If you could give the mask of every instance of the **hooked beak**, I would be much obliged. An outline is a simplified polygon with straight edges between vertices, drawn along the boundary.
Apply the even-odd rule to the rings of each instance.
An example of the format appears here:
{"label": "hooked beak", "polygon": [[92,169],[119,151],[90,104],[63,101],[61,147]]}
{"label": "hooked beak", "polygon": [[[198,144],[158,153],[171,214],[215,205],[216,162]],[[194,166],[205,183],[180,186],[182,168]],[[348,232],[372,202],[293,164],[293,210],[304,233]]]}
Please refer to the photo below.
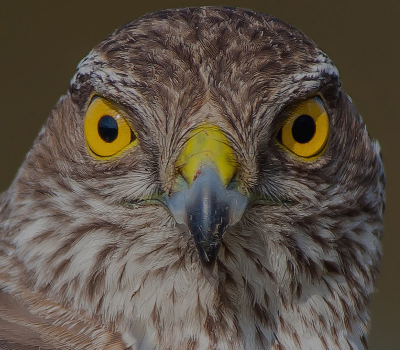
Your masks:
{"label": "hooked beak", "polygon": [[176,222],[184,227],[192,236],[198,252],[205,276],[211,276],[222,240],[225,231],[240,220],[247,206],[248,198],[234,189],[227,189],[227,185],[230,183],[236,172],[237,164],[233,151],[225,135],[216,126],[204,125],[193,130],[192,134],[178,158],[176,167],[180,172],[177,179],[173,194],[165,199],[167,205]]}

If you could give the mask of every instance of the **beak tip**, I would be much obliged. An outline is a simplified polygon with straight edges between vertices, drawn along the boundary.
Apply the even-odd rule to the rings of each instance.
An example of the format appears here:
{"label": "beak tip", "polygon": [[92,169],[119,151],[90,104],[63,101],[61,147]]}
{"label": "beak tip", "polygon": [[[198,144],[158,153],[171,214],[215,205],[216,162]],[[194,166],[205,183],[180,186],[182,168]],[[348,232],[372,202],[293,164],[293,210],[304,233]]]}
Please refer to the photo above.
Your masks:
{"label": "beak tip", "polygon": [[203,274],[207,279],[211,278],[213,273],[216,259],[214,259],[211,261],[206,261],[202,259],[200,261]]}
{"label": "beak tip", "polygon": [[227,229],[238,222],[242,216],[248,202],[247,197],[234,190],[229,190],[225,187],[215,169],[204,166],[189,188],[175,193],[170,197],[166,197],[166,203],[170,211],[173,215],[178,225],[182,225],[186,232],[190,233],[197,249],[204,276],[209,278],[213,274],[215,263],[222,240],[223,236]]}

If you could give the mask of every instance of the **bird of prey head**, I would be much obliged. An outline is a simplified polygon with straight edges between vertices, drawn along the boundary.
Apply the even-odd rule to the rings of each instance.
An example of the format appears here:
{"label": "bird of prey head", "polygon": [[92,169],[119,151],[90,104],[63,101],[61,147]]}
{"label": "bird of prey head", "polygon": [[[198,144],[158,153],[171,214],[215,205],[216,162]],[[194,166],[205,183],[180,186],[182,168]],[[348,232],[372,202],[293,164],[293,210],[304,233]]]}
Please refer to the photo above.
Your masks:
{"label": "bird of prey head", "polygon": [[99,44],[80,62],[67,94],[59,100],[9,190],[0,196],[0,348],[21,349],[218,349],[367,349],[368,305],[380,265],[384,178],[378,144],[371,140],[351,100],[342,91],[338,71],[326,54],[297,29],[273,17],[243,9],[215,7],[159,11],[124,25]]}

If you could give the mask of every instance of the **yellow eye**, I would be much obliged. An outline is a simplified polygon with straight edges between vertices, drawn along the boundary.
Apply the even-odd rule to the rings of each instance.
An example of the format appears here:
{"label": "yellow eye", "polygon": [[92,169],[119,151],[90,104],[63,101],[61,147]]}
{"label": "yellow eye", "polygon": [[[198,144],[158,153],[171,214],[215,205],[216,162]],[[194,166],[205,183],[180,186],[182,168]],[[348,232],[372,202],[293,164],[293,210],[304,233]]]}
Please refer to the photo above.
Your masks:
{"label": "yellow eye", "polygon": [[301,157],[308,158],[318,156],[323,151],[328,139],[329,133],[329,121],[327,113],[322,102],[318,97],[314,97],[301,102],[294,107],[289,113],[289,115],[282,127],[281,141],[283,145],[296,155]]}
{"label": "yellow eye", "polygon": [[108,101],[97,96],[90,104],[85,116],[84,129],[87,145],[94,155],[102,158],[117,155],[123,150],[130,146],[136,145],[138,141],[136,136],[125,119],[114,105]]}

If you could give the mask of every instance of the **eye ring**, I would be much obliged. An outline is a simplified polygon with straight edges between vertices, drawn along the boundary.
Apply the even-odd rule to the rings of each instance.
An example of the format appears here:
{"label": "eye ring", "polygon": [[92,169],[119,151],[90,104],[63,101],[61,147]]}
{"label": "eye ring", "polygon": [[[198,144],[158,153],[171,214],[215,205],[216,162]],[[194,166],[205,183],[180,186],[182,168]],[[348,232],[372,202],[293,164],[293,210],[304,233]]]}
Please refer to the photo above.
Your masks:
{"label": "eye ring", "polygon": [[281,142],[287,149],[296,155],[305,159],[312,160],[317,156],[322,155],[328,140],[329,134],[329,119],[322,101],[317,96],[309,99],[302,101],[297,104],[290,110],[287,118],[283,124],[281,131]]}
{"label": "eye ring", "polygon": [[129,146],[134,146],[138,142],[137,137],[126,120],[116,106],[106,99],[99,97],[95,97],[90,103],[85,116],[84,125],[84,131],[86,139],[86,143],[89,150],[92,155],[98,158],[107,159],[118,155]]}

